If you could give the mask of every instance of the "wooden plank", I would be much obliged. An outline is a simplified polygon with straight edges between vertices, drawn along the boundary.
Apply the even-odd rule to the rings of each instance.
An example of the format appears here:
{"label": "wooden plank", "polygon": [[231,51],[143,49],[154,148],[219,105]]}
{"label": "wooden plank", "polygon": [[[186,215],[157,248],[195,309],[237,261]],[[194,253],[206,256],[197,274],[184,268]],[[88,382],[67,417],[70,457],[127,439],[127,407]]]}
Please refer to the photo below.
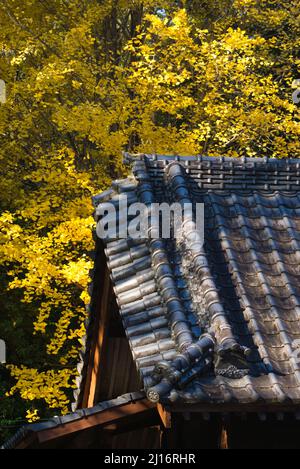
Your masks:
{"label": "wooden plank", "polygon": [[92,407],[95,399],[97,376],[99,371],[101,356],[101,351],[103,347],[103,343],[105,338],[105,332],[108,310],[108,300],[110,292],[107,288],[111,288],[105,253],[103,244],[99,239],[97,243],[95,265],[95,269],[96,269],[93,280],[94,283],[91,301],[92,315],[93,327],[92,335],[88,340],[90,344],[90,348],[86,374],[84,379],[82,400],[78,403],[78,408],[83,408]]}
{"label": "wooden plank", "polygon": [[220,447],[220,449],[229,449],[228,442],[228,434],[227,429],[224,425],[221,430]]}
{"label": "wooden plank", "polygon": [[157,409],[160,417],[163,424],[166,429],[170,429],[172,426],[172,417],[170,412],[166,411],[164,407],[160,404],[157,404]]}
{"label": "wooden plank", "polygon": [[[89,399],[91,381],[94,367],[94,357],[98,335],[98,325],[101,318],[101,300],[103,293],[105,272],[107,268],[103,242],[97,240],[95,264],[95,271],[93,279],[94,283],[90,306],[91,310],[90,314],[92,322],[92,332],[90,325],[87,331],[89,335],[87,342],[89,346],[89,353],[88,362],[86,365],[86,373],[81,386],[83,393],[81,400],[78,403],[78,408],[87,408]],[[100,282],[96,286],[95,283]]]}
{"label": "wooden plank", "polygon": [[[97,426],[102,428],[110,425],[120,423],[125,424],[127,420],[130,424],[130,418],[139,414],[143,419],[148,413],[153,414],[152,410],[156,411],[156,405],[150,402],[147,398],[142,399],[142,400],[125,404],[117,407],[113,407],[100,411],[99,413],[84,417],[79,420],[60,425],[52,429],[44,430],[38,433],[38,440],[41,444],[55,439]],[[147,423],[145,420],[145,427]]]}
{"label": "wooden plank", "polygon": [[112,294],[112,288],[109,274],[108,269],[106,269],[103,281],[103,287],[102,294],[100,302],[100,314],[98,326],[98,335],[94,350],[94,354],[92,362],[92,368],[91,372],[90,385],[86,407],[90,408],[94,406],[98,402],[95,402],[96,398],[96,393],[98,381],[101,379],[101,368],[103,353],[103,349],[105,345],[109,315],[110,298]]}

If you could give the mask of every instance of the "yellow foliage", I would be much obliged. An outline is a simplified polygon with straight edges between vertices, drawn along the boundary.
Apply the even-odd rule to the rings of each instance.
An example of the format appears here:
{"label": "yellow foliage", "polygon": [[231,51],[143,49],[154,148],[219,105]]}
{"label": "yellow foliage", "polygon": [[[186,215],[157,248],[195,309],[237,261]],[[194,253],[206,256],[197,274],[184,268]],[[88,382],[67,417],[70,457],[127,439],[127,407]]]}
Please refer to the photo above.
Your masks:
{"label": "yellow foliage", "polygon": [[36,409],[32,410],[27,410],[26,417],[29,423],[33,423],[39,420],[41,418],[38,415],[38,410]]}
{"label": "yellow foliage", "polygon": [[[66,369],[57,371],[39,372],[34,369],[30,369],[23,366],[19,368],[13,366],[9,366],[12,376],[16,379],[16,383],[7,395],[11,396],[18,391],[22,398],[28,401],[33,401],[41,399],[45,400],[49,408],[60,409],[62,414],[66,414],[68,411],[68,398],[61,388],[67,389],[72,387],[73,370],[68,370]],[[27,413],[27,418],[32,419],[32,418],[37,419],[37,411]]]}
{"label": "yellow foliage", "polygon": [[80,349],[85,331],[86,307],[90,301],[87,291],[91,261],[88,255],[94,246],[91,196],[107,187],[113,179],[126,173],[121,161],[122,151],[240,156],[299,157],[299,111],[291,100],[293,78],[299,78],[299,9],[296,0],[219,0],[204,2],[162,0],[159,5],[153,0],[112,1],[81,0],[43,2],[39,1],[6,0],[0,3],[0,73],[7,85],[7,103],[0,106],[0,264],[7,281],[0,294],[19,292],[22,299],[17,308],[30,306],[33,318],[30,333],[45,341],[41,359],[36,358],[36,367],[10,365],[11,375],[16,381],[9,395],[19,394],[24,400],[35,402],[26,415],[30,422],[38,418],[37,405],[44,401],[51,408],[67,412]]}

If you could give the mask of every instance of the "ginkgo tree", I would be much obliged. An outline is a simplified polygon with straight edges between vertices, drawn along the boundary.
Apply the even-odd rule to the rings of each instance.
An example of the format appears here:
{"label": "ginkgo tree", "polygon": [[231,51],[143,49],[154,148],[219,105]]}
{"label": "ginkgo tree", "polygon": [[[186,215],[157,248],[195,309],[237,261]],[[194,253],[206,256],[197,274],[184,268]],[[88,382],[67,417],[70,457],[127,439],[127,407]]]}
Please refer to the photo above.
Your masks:
{"label": "ginkgo tree", "polygon": [[0,103],[0,190],[1,336],[7,341],[10,376],[7,380],[6,399],[1,399],[1,418],[12,417],[16,408],[12,403],[19,401],[22,415],[30,420],[68,410],[82,338],[85,334],[88,276],[92,263],[90,255],[94,245],[92,238],[93,225],[91,196],[108,186],[111,179],[127,173],[122,163],[122,151],[240,156],[299,157],[299,108],[292,102],[292,82],[299,77],[299,9],[296,1],[262,0],[170,1],[66,0],[2,0],[0,6],[0,78],[6,82],[6,103]]}

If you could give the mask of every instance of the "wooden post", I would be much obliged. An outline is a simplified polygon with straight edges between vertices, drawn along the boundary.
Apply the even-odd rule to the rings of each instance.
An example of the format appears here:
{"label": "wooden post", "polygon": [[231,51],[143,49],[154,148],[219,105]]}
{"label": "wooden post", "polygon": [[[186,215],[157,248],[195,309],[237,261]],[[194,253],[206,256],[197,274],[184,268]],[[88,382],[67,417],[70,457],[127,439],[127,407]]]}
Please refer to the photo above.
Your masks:
{"label": "wooden post", "polygon": [[229,449],[228,442],[228,435],[227,428],[223,424],[221,431],[220,448],[221,449]]}
{"label": "wooden post", "polygon": [[172,425],[172,417],[170,412],[166,411],[164,407],[160,404],[157,404],[157,409],[160,417],[163,424],[166,429],[170,429]]}

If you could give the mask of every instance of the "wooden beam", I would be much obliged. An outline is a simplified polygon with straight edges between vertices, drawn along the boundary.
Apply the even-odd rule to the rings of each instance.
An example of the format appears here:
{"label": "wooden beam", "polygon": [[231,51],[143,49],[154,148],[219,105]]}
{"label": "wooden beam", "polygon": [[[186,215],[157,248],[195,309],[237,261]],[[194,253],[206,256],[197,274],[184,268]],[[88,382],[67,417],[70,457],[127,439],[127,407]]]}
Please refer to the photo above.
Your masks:
{"label": "wooden beam", "polygon": [[[130,418],[134,416],[140,415],[141,418],[146,418],[149,413],[151,418],[153,415],[153,411],[156,411],[156,405],[151,402],[147,398],[134,402],[129,403],[116,407],[111,407],[89,416],[84,417],[78,420],[63,424],[51,429],[44,430],[37,433],[39,443],[45,443],[77,432],[95,427],[99,427],[104,428],[110,425],[119,423],[124,425],[127,420],[130,424]],[[146,427],[147,422],[145,422]]]}
{"label": "wooden beam", "polygon": [[220,449],[229,449],[228,442],[228,434],[227,429],[223,424],[221,431],[220,445]]}
{"label": "wooden beam", "polygon": [[[102,298],[104,290],[105,277],[107,269],[106,258],[103,244],[99,239],[97,241],[95,264],[95,271],[93,281],[94,283],[90,306],[91,310],[92,329],[87,331],[90,335],[88,339],[88,343],[90,347],[88,361],[86,365],[86,373],[82,384],[83,394],[81,399],[78,403],[78,408],[87,408],[89,401],[91,401],[90,397],[91,381],[96,370],[94,370],[94,357],[99,334],[99,329],[98,327],[101,320],[102,311],[101,310]],[[91,329],[90,325],[88,329]]]}
{"label": "wooden beam", "polygon": [[84,390],[82,399],[79,403],[79,408],[85,408],[92,407],[95,403],[97,388],[97,383],[100,366],[105,339],[109,312],[110,295],[112,294],[112,290],[103,243],[98,240],[97,245],[97,252],[95,262],[96,271],[94,275],[94,280],[93,292],[91,300],[93,327],[92,335],[89,339],[91,345],[90,348],[86,374],[84,381]]}
{"label": "wooden beam", "polygon": [[87,408],[93,407],[96,403],[96,393],[98,381],[100,380],[101,368],[103,353],[107,331],[109,316],[110,298],[112,294],[112,287],[108,270],[106,268],[103,280],[103,287],[102,294],[100,302],[100,311],[98,327],[98,335],[97,340],[95,344],[94,353],[93,359],[91,364],[92,366],[91,375],[90,386],[87,403]]}
{"label": "wooden beam", "polygon": [[163,424],[166,429],[170,429],[172,426],[172,417],[170,412],[166,411],[166,410],[161,404],[157,404],[157,409],[160,417]]}

